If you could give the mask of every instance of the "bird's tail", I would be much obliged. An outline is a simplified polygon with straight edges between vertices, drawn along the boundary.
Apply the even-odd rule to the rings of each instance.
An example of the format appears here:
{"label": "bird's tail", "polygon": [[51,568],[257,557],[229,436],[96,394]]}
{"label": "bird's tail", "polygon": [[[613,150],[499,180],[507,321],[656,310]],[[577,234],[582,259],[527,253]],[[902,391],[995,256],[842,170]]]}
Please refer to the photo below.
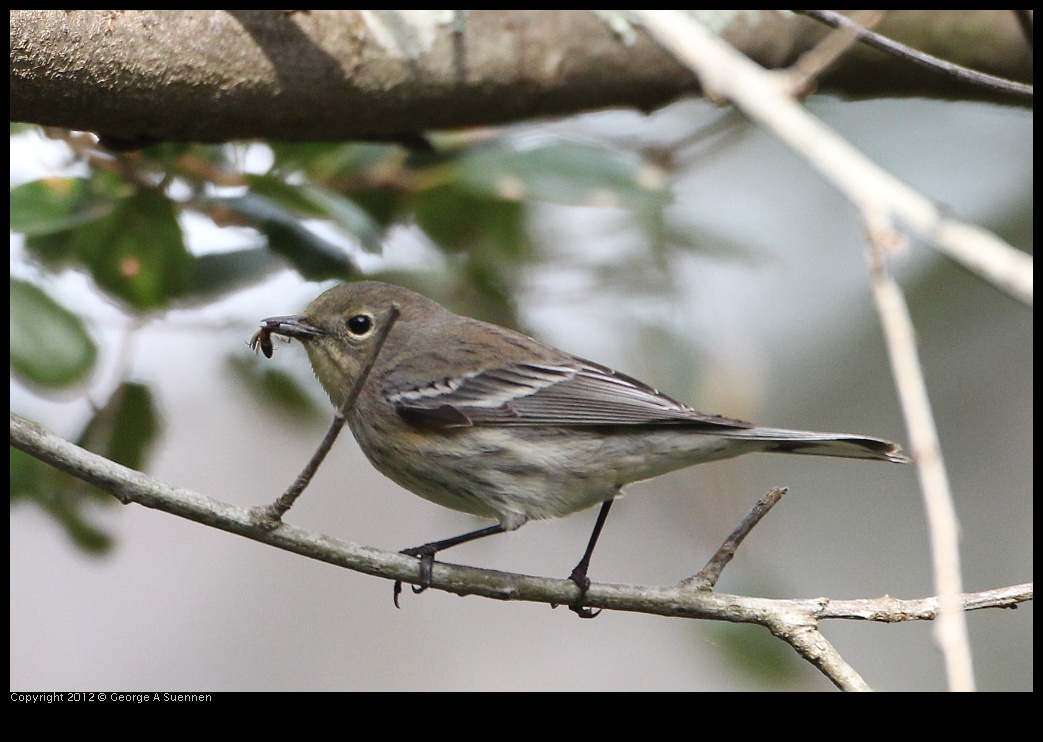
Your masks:
{"label": "bird's tail", "polygon": [[727,437],[761,441],[765,444],[763,451],[888,461],[898,463],[907,463],[911,460],[902,453],[900,445],[881,439],[856,435],[767,428],[762,426],[745,429],[731,430],[726,433]]}

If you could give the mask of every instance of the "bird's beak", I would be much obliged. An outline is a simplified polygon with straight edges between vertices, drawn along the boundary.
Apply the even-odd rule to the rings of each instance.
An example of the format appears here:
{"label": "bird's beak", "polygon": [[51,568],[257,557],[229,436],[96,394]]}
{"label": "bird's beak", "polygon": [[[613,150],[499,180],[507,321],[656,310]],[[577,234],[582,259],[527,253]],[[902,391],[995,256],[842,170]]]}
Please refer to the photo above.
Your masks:
{"label": "bird's beak", "polygon": [[268,318],[261,321],[261,327],[249,341],[249,347],[254,350],[262,352],[268,358],[272,358],[274,347],[271,341],[271,334],[275,334],[304,341],[323,336],[324,332],[310,323],[302,316],[282,316]]}
{"label": "bird's beak", "polygon": [[261,321],[262,332],[280,335],[301,340],[306,340],[326,334],[321,330],[309,323],[303,315],[296,316],[280,316],[267,318]]}

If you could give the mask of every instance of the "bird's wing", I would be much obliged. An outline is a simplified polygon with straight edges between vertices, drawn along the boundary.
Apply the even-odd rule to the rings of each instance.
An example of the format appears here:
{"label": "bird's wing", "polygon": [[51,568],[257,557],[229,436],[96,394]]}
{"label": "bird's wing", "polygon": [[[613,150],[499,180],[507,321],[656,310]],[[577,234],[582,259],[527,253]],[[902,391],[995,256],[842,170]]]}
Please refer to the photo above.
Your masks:
{"label": "bird's wing", "polygon": [[704,425],[710,428],[742,429],[754,427],[751,423],[698,412],[631,377],[595,363],[576,358],[570,363],[523,363],[511,364],[461,376],[440,379],[421,386],[393,387],[383,389],[385,397],[403,418],[415,424],[446,428],[477,425],[552,426],[633,425],[671,423]]}

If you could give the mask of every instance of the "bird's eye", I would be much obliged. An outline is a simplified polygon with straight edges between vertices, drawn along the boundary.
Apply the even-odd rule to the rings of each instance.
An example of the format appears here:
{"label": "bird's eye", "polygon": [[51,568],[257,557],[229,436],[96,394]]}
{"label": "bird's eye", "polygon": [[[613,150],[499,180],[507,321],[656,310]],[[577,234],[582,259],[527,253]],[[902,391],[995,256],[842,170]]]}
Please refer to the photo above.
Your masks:
{"label": "bird's eye", "polygon": [[369,333],[373,326],[373,317],[366,314],[358,314],[349,318],[346,323],[349,331],[354,335],[359,336],[363,336]]}

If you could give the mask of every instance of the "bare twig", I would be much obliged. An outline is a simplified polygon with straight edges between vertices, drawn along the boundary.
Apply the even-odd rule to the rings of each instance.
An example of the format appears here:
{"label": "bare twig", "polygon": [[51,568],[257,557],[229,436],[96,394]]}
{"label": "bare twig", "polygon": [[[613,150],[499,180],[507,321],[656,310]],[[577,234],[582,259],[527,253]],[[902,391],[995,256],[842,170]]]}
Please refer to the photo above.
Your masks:
{"label": "bare twig", "polygon": [[388,320],[381,328],[375,339],[373,348],[342,405],[338,409],[324,438],[310,460],[290,487],[275,501],[267,506],[254,508],[254,514],[262,526],[270,529],[279,525],[282,517],[292,506],[297,498],[310,482],[333,445],[347,420],[347,417],[372,369],[391,330],[400,315],[400,306],[393,304],[389,313]]}
{"label": "bare twig", "polygon": [[[853,619],[883,622],[899,622],[919,620],[933,620],[938,617],[941,609],[939,597],[903,600],[889,596],[874,599],[827,600],[816,614],[818,619]],[[1033,583],[1024,583],[990,590],[959,595],[959,603],[962,610],[969,611],[991,608],[1017,608],[1018,604],[1032,600],[1034,596]]]}
{"label": "bare twig", "polygon": [[700,572],[682,581],[680,587],[704,590],[712,589],[716,584],[724,567],[731,561],[738,547],[745,538],[774,505],[788,492],[788,488],[774,488],[759,500],[725,541]]}
{"label": "bare twig", "polygon": [[[792,96],[802,99],[814,91],[815,80],[859,42],[859,35],[850,26],[837,26],[832,33],[828,34],[811,49],[800,56],[796,62],[783,73],[789,78]],[[851,20],[864,28],[871,28],[883,19],[887,11],[875,10],[854,11]]]}
{"label": "bare twig", "polygon": [[895,56],[928,70],[949,76],[964,82],[985,87],[1031,101],[1033,94],[1032,86],[987,74],[952,63],[902,44],[863,27],[851,19],[834,11],[826,10],[793,10],[792,12],[803,15],[835,28],[847,28],[857,35],[860,41],[867,45]]}

